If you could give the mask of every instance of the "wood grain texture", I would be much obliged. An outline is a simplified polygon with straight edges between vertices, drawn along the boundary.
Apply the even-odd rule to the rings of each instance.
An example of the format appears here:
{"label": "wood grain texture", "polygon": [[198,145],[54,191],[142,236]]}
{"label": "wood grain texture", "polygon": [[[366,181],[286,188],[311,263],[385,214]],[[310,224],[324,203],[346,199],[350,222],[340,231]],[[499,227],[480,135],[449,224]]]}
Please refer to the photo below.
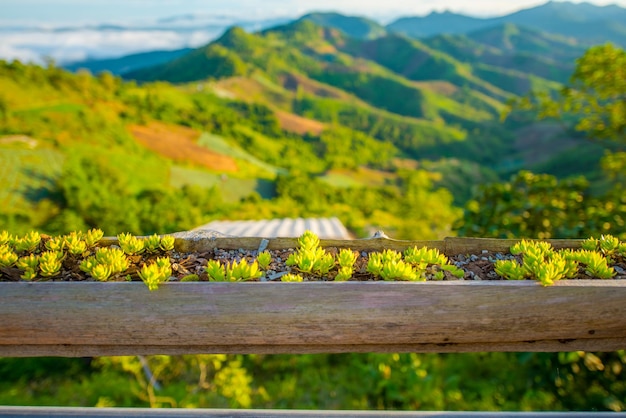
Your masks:
{"label": "wood grain texture", "polygon": [[57,282],[53,283],[0,283],[0,356],[35,356],[46,355],[79,356],[131,354],[245,353],[378,352],[547,351],[626,349],[626,282],[614,280],[559,281],[554,287],[542,287],[534,282],[468,281],[410,283],[402,282],[218,283],[168,283],[151,293],[142,283]]}
{"label": "wood grain texture", "polygon": [[[381,251],[385,249],[390,249],[401,251],[414,246],[421,247],[436,248],[448,256],[460,254],[478,254],[483,250],[488,250],[494,252],[508,252],[510,247],[521,240],[514,239],[466,238],[448,237],[443,240],[419,240],[415,241],[403,240],[397,240],[386,238],[372,238],[352,240],[320,240],[321,246],[325,248],[331,247],[344,248],[349,248],[360,251]],[[199,252],[212,250],[216,248],[229,249],[241,249],[253,250],[259,248],[263,238],[249,237],[239,238],[183,239],[176,239],[176,249],[183,252]],[[298,246],[296,238],[273,238],[268,240],[268,248],[276,250],[294,248]],[[582,240],[546,240],[556,248],[579,248]],[[116,239],[108,238],[106,244],[114,243]]]}
{"label": "wood grain texture", "polygon": [[[386,248],[402,251],[407,248],[414,246],[423,247],[436,248],[441,251],[445,250],[445,241],[408,241],[396,240],[385,238],[371,238],[369,239],[347,240],[340,240],[324,239],[320,240],[320,245],[324,248],[334,247],[343,248],[349,248],[360,251],[380,251]],[[178,251],[185,252],[200,252],[213,250],[214,248],[229,249],[240,249],[253,250],[258,249],[261,243],[264,238],[250,237],[242,237],[240,238],[224,238],[202,239],[195,240],[191,239],[177,239],[175,244]],[[297,238],[272,238],[267,240],[268,244],[267,248],[273,250],[280,250],[298,247]],[[114,239],[106,242],[109,243],[115,243]]]}

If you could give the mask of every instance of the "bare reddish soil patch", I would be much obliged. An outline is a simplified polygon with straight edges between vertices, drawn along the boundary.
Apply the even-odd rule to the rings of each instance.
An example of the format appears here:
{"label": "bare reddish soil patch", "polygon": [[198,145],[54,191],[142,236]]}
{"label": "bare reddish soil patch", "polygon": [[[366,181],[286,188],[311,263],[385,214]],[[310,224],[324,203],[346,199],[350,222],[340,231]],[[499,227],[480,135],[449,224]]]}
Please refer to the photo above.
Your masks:
{"label": "bare reddish soil patch", "polygon": [[292,74],[284,74],[279,77],[279,81],[283,86],[285,88],[292,91],[297,91],[299,86],[303,92],[309,93],[321,97],[343,99],[350,99],[352,96],[341,90],[324,84],[300,75]]}
{"label": "bare reddish soil patch", "polygon": [[275,113],[279,121],[281,128],[286,131],[296,133],[301,135],[308,133],[315,135],[319,135],[325,128],[326,125],[316,120],[306,118],[287,112],[280,110],[275,110]]}
{"label": "bare reddish soil patch", "polygon": [[420,81],[411,83],[421,88],[427,89],[440,94],[447,96],[451,96],[458,92],[459,88],[453,84],[449,82],[445,81]]}
{"label": "bare reddish soil patch", "polygon": [[207,168],[211,170],[235,172],[238,168],[234,159],[230,157],[209,150],[201,146],[196,143],[200,133],[190,128],[174,125],[169,125],[158,122],[151,122],[147,125],[133,125],[129,126],[129,131],[137,141],[147,148],[159,154],[177,162],[189,163]]}
{"label": "bare reddish soil patch", "polygon": [[263,86],[258,81],[245,77],[232,77],[220,80],[214,84],[219,88],[227,91],[239,99],[249,101],[263,97],[265,90]]}

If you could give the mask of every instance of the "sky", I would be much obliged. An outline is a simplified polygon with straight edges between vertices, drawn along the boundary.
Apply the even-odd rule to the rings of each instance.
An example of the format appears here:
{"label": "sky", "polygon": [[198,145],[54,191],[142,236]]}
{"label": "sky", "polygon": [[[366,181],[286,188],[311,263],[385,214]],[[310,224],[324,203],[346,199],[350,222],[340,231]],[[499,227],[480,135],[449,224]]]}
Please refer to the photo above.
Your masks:
{"label": "sky", "polygon": [[[498,16],[543,4],[548,0],[320,0],[313,1],[301,0],[0,0],[0,59],[42,63],[48,58],[52,58],[60,65],[87,59],[114,58],[143,51],[170,50],[186,47],[199,47],[217,38],[227,27],[236,24],[249,31],[255,31],[282,23],[312,11],[334,11],[349,15],[366,16],[385,24],[401,16],[425,15],[433,11],[449,11],[480,17]],[[588,0],[597,5],[617,4],[626,8],[626,0]],[[180,17],[166,23],[159,20],[173,17]],[[95,27],[102,24],[113,24],[117,27]],[[190,19],[179,18],[190,15]]]}
{"label": "sky", "polygon": [[[496,16],[510,13],[523,8],[533,7],[545,3],[545,0],[384,0],[319,0],[313,1],[295,0],[111,0],[0,0],[0,19],[4,24],[8,21],[18,22],[32,21],[53,24],[120,22],[159,18],[191,13],[213,14],[218,13],[232,14],[252,19],[280,16],[298,16],[310,11],[329,10],[372,17],[384,22],[400,15],[423,15],[433,11],[442,11],[447,10],[477,16]],[[589,2],[599,5],[614,4],[626,6],[626,0],[590,0]]]}

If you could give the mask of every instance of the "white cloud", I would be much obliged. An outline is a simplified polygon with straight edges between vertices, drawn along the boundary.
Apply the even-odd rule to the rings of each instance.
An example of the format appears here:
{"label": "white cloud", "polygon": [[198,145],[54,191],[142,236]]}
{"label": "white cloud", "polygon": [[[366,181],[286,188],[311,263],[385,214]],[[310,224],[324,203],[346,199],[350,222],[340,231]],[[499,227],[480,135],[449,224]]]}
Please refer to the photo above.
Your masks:
{"label": "white cloud", "polygon": [[27,48],[22,48],[11,45],[0,43],[0,57],[9,60],[18,60],[24,62],[40,62],[40,58],[38,54],[31,50]]}
{"label": "white cloud", "polygon": [[143,51],[176,49],[188,46],[199,46],[209,41],[217,35],[220,31],[190,31],[178,32],[171,30],[103,30],[81,29],[58,31],[52,31],[31,29],[27,31],[7,32],[0,34],[0,57],[6,59],[18,59],[24,61],[41,62],[43,56],[50,56],[60,63],[82,60],[90,57],[94,58],[115,57]]}
{"label": "white cloud", "polygon": [[[0,0],[3,5],[3,14],[0,18],[0,58],[40,62],[42,56],[51,56],[60,63],[80,60],[90,57],[100,58],[121,56],[142,51],[174,49],[185,47],[196,47],[208,42],[218,36],[224,28],[238,21],[252,22],[270,18],[291,16],[296,17],[312,11],[337,11],[345,14],[366,16],[386,23],[400,16],[415,15],[424,15],[434,10],[439,11],[447,10],[478,16],[490,16],[506,14],[522,8],[534,7],[546,0],[424,0],[409,2],[405,0],[262,0],[232,0],[228,2],[212,0],[114,0],[85,2],[81,0]],[[90,29],[76,22],[122,22],[123,28],[102,30]],[[591,0],[597,5],[616,3],[626,7],[626,0]],[[72,21],[74,26],[63,30],[55,30],[62,21]],[[262,24],[249,24],[248,29],[261,29]],[[29,25],[23,25],[19,19],[33,20]],[[179,17],[161,22],[163,17]]]}

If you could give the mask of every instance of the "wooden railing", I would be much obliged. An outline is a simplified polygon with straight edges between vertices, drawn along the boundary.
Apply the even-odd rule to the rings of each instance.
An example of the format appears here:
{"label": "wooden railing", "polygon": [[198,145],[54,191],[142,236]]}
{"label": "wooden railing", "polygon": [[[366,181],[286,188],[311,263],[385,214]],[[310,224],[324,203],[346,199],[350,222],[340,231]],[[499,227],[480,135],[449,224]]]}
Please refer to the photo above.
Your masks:
{"label": "wooden railing", "polygon": [[[167,283],[152,293],[141,283],[58,282],[54,283],[0,283],[0,356],[81,356],[214,353],[426,352],[521,351],[612,351],[626,348],[626,280],[569,280],[548,288],[531,281],[485,281],[403,282],[211,283]],[[66,410],[0,408],[0,416],[190,416],[337,416],[393,416],[387,413],[296,411],[178,411]],[[507,251],[515,240],[448,239],[441,241],[416,242],[373,239],[353,241],[322,241],[324,247],[349,247],[356,250],[404,249],[412,245],[436,247],[448,255],[481,251]],[[213,240],[178,240],[177,248],[182,251],[206,251],[216,247],[254,249],[263,244],[271,249],[290,248],[297,244],[293,239],[262,240],[221,238]],[[489,415],[482,413],[459,414],[439,412],[396,414],[400,416],[472,417]],[[556,248],[579,247],[580,241],[551,241]],[[534,417],[538,414],[498,413],[494,417]],[[576,415],[567,413],[546,416],[557,417]],[[577,415],[601,417],[602,413]]]}

